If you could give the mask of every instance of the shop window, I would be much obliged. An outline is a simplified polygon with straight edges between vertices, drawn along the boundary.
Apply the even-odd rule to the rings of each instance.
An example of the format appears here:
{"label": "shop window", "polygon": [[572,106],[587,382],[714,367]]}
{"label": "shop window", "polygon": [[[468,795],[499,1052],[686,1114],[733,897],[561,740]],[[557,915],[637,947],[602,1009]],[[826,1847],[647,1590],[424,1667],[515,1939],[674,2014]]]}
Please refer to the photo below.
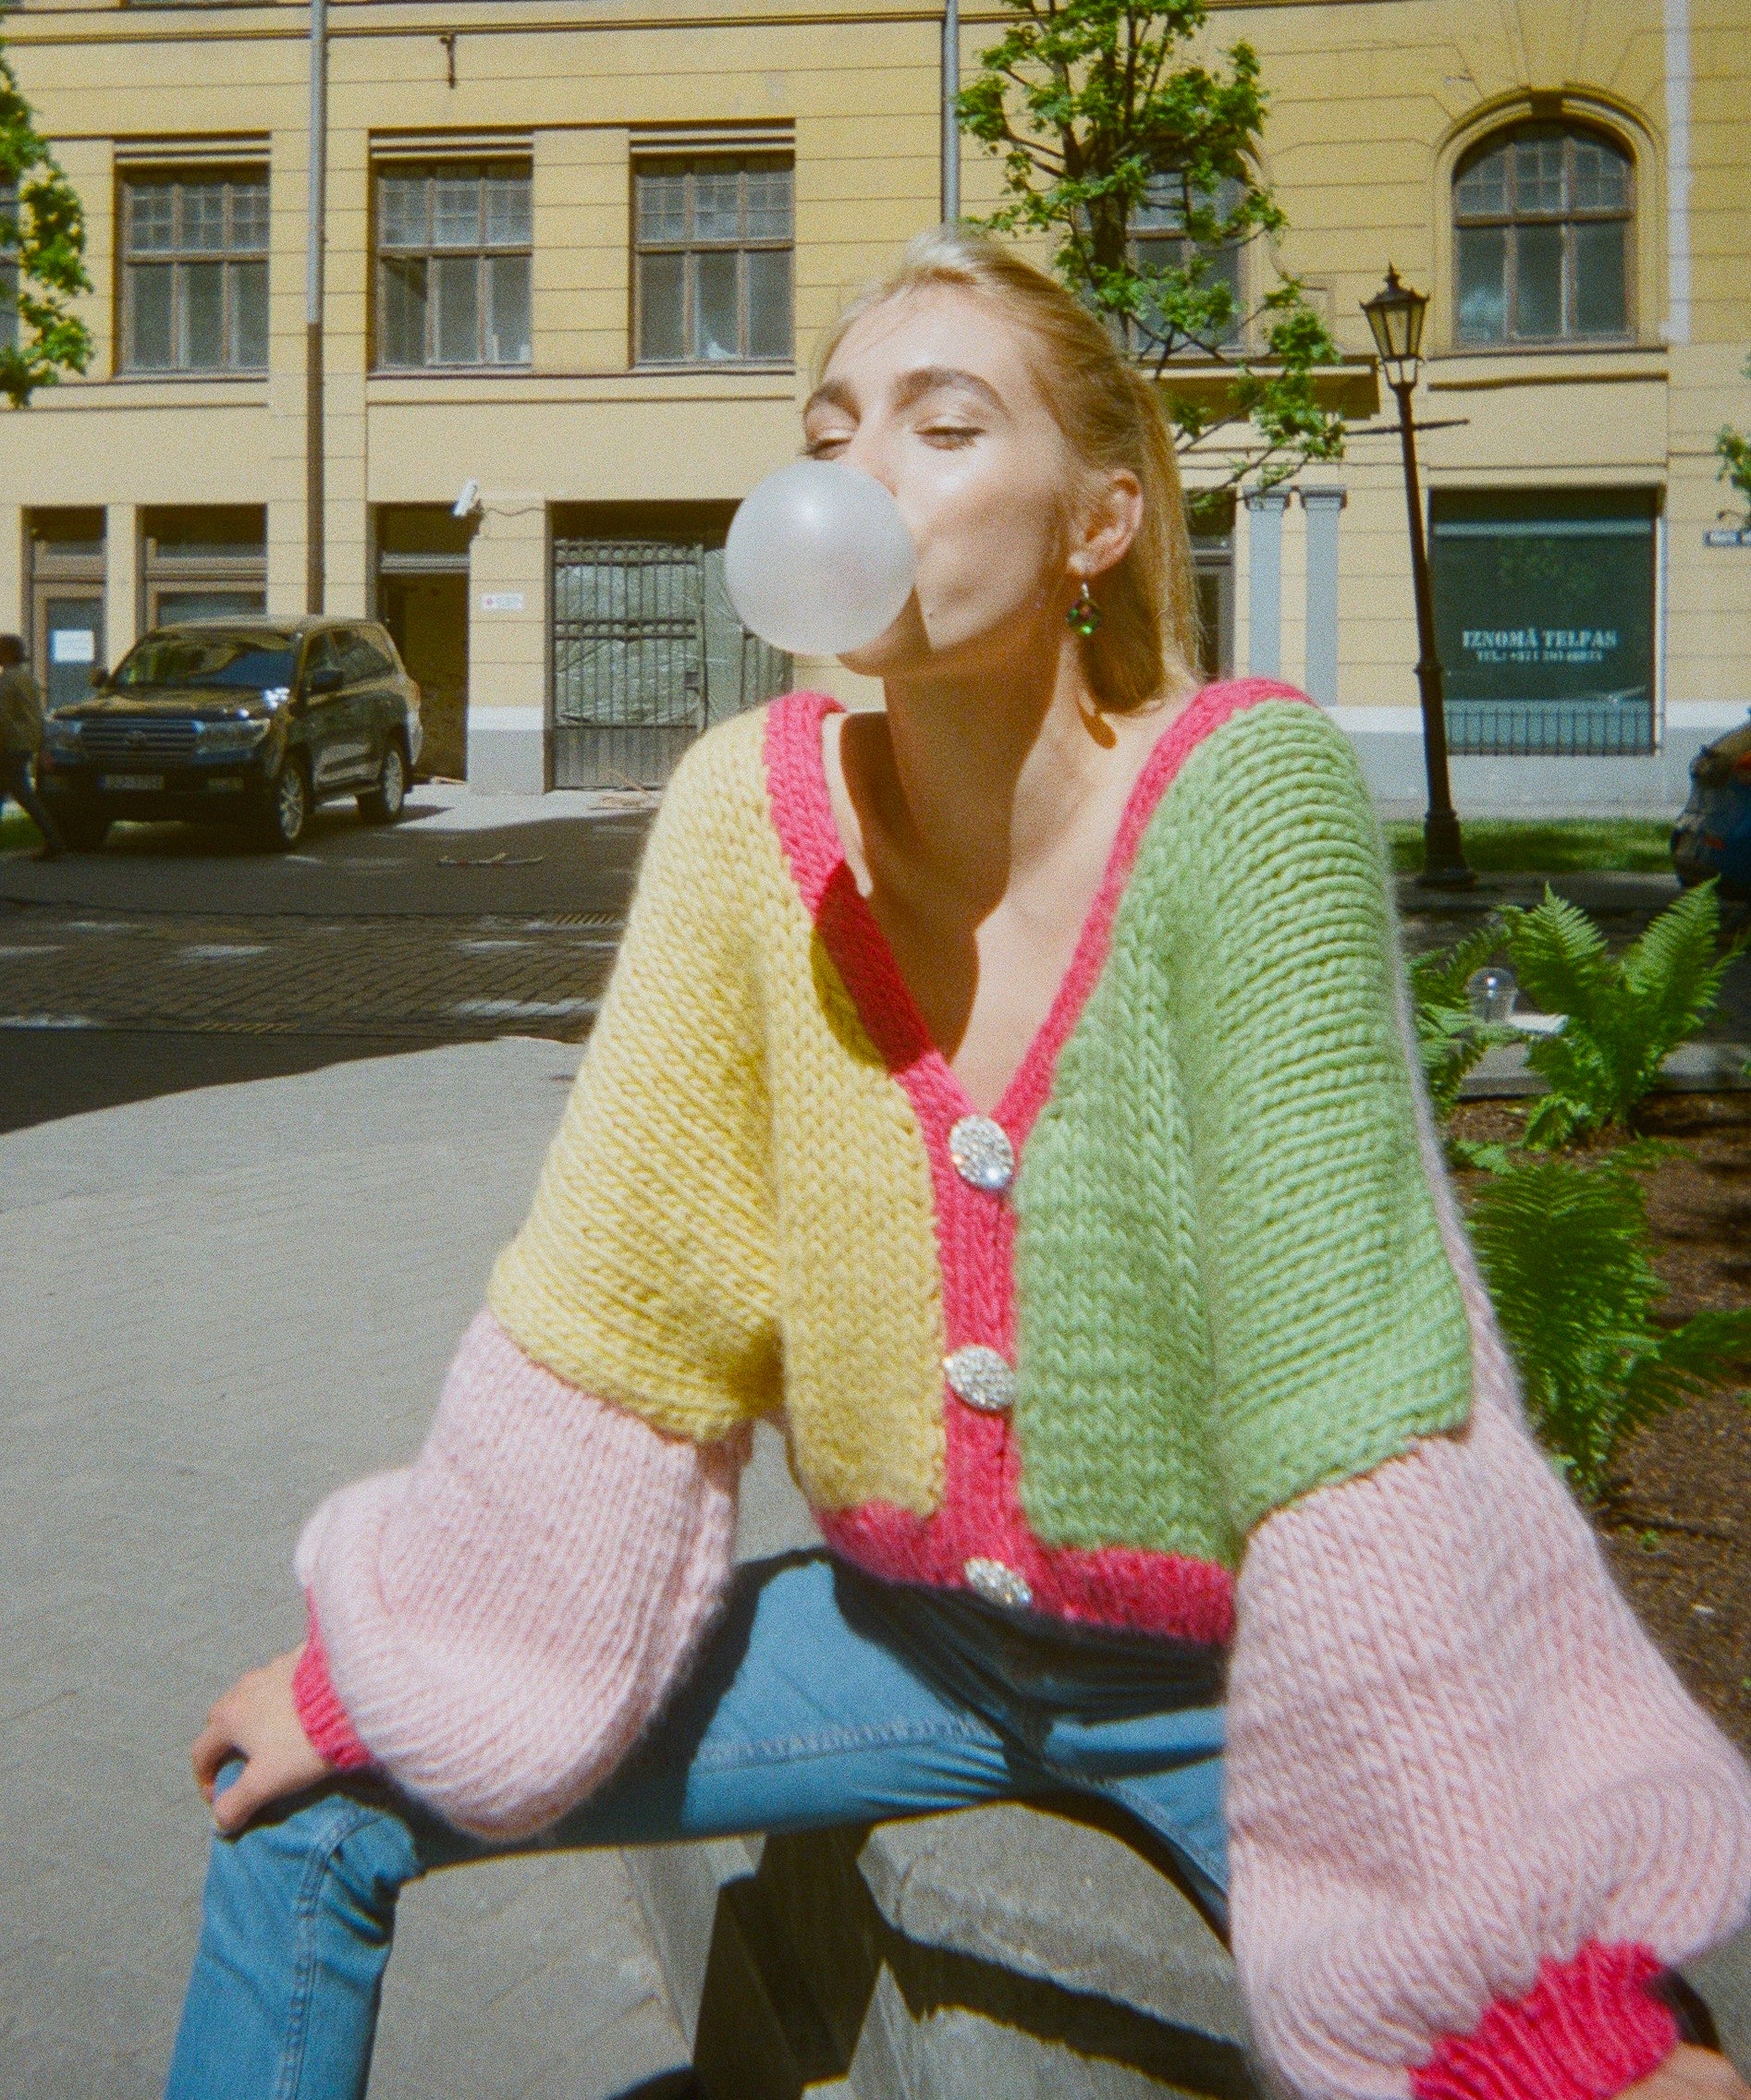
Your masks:
{"label": "shop window", "polygon": [[122,183],[122,367],[129,372],[263,372],[268,363],[268,302],[269,189],[265,169],[131,175]]}
{"label": "shop window", "polygon": [[1458,341],[1466,345],[1622,338],[1629,334],[1629,241],[1633,210],[1631,161],[1620,147],[1595,131],[1549,123],[1521,125],[1485,142],[1460,163],[1454,185]]}
{"label": "shop window", "polygon": [[635,360],[641,364],[743,361],[790,362],[793,354],[792,284],[793,243],[792,166],[788,155],[754,154],[636,160],[634,166]]}
{"label": "shop window", "polygon": [[148,627],[264,612],[265,608],[265,509],[259,505],[149,508],[141,516],[141,547]]}
{"label": "shop window", "polygon": [[[1243,242],[1195,242],[1187,236],[1185,197],[1177,177],[1152,177],[1145,201],[1132,215],[1131,240],[1134,262],[1144,268],[1188,270],[1200,259],[1205,265],[1200,290],[1217,294],[1209,323],[1152,311],[1138,331],[1140,348],[1145,353],[1196,355],[1231,348],[1240,343],[1244,324]],[[1240,182],[1229,177],[1213,192],[1195,197],[1195,208],[1211,213],[1218,223],[1225,223],[1240,205],[1244,192]]]}
{"label": "shop window", "polygon": [[26,514],[31,641],[37,676],[51,711],[90,696],[92,672],[105,665],[106,519],[104,510],[95,507],[34,509]]}
{"label": "shop window", "polygon": [[399,164],[380,168],[376,177],[377,363],[380,369],[528,366],[532,359],[532,171],[528,162]]}
{"label": "shop window", "polygon": [[18,245],[19,233],[17,219],[18,196],[15,185],[0,180],[0,351],[16,347],[19,335]]}
{"label": "shop window", "polygon": [[1438,646],[1445,674],[1449,746],[1461,753],[1615,755],[1652,751],[1654,739],[1655,517],[1652,494],[1644,491],[1576,491],[1538,494],[1439,492],[1432,497],[1430,541]]}

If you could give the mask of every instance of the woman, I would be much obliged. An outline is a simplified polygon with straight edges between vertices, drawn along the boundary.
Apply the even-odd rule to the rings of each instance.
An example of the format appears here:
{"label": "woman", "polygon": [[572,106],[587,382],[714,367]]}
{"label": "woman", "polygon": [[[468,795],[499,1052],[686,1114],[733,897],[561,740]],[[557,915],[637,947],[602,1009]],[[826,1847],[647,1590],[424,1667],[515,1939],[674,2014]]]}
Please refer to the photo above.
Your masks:
{"label": "woman", "polygon": [[[851,717],[800,693],[703,739],[664,798],[611,988],[526,1227],[500,1260],[415,1462],[330,1497],[300,1542],[309,1638],[218,1702],[193,1757],[220,1831],[172,2094],[361,2094],[397,1890],[416,1874],[528,1840],[584,1845],[820,1825],[1070,1787],[1118,1801],[1162,1840],[1234,1947],[1261,2055],[1297,2091],[1329,2094],[1742,2096],[1723,2059],[1681,2044],[1661,1972],[1736,1928],[1751,1887],[1751,1777],[1638,1631],[1577,1511],[1528,1437],[1408,1056],[1378,829],[1346,740],[1301,696],[1261,680],[1194,690],[1188,545],[1171,450],[1151,393],[1073,299],[995,245],[934,233],[839,324],[805,416],[807,448],[883,480],[918,543],[917,592],[894,628],[847,662],[885,680],[887,713]],[[778,1413],[829,1553],[730,1569],[736,1482],[755,1418]]]}

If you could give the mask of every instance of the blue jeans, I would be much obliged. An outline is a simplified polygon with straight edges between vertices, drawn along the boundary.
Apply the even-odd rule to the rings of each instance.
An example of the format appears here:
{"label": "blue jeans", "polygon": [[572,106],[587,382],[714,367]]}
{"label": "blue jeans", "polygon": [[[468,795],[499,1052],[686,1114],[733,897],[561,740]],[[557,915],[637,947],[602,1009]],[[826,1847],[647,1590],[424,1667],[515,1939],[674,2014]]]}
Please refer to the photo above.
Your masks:
{"label": "blue jeans", "polygon": [[364,2092],[399,1889],[426,1872],[509,1851],[611,1846],[819,1828],[1064,1791],[1099,1796],[1129,1812],[1163,1845],[1210,1917],[1226,1922],[1220,1684],[1207,1659],[1168,1643],[1022,1627],[974,1601],[875,1583],[814,1551],[744,1566],[695,1671],[610,1784],[559,1824],[518,1845],[495,1846],[465,1835],[377,1779],[336,1784],[272,1812],[235,1839],[214,1838],[205,1891],[203,1926],[168,2081],[169,2100],[357,2100]]}

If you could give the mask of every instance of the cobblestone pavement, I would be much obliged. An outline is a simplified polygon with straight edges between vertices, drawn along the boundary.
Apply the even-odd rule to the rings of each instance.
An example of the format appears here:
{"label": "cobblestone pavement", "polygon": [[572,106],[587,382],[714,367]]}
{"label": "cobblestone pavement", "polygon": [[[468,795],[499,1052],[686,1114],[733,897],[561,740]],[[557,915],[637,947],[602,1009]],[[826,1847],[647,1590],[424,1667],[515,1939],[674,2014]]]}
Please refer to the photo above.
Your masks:
{"label": "cobblestone pavement", "polygon": [[[195,1935],[207,1826],[187,1774],[187,1747],[215,1691],[300,1634],[289,1554],[301,1518],[332,1485],[407,1458],[418,1445],[456,1338],[480,1300],[492,1254],[519,1222],[578,1058],[575,1047],[530,1039],[455,1044],[67,1117],[0,1137],[0,1583],[7,1621],[0,1654],[0,2092],[5,2100],[143,2100],[159,2093]],[[685,2059],[618,1854],[499,1862],[435,1877],[406,1894],[370,2100],[588,2100],[669,2092]],[[773,1550],[807,1532],[774,1447],[765,1447],[743,1496],[749,1550]]]}
{"label": "cobblestone pavement", "polygon": [[347,917],[103,913],[47,904],[0,910],[0,1028],[132,1029],[227,1032],[430,1035],[442,1039],[513,1032],[576,1040],[586,1032],[612,962],[621,923],[618,914]]}

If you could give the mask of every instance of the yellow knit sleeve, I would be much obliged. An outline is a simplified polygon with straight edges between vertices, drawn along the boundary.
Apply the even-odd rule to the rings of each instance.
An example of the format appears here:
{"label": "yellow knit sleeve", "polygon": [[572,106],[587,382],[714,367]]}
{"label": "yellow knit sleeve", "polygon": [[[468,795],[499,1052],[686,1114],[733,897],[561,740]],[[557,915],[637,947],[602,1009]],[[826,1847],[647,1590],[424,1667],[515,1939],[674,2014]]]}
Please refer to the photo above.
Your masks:
{"label": "yellow knit sleeve", "polygon": [[505,1328],[538,1361],[589,1393],[626,1407],[667,1434],[715,1441],[779,1400],[774,1218],[762,1025],[748,949],[751,919],[745,897],[754,825],[766,823],[759,778],[759,714],[714,730],[689,751],[667,788],[644,855],[624,939],[564,1120],[547,1156],[528,1220],[496,1264],[487,1301]]}

